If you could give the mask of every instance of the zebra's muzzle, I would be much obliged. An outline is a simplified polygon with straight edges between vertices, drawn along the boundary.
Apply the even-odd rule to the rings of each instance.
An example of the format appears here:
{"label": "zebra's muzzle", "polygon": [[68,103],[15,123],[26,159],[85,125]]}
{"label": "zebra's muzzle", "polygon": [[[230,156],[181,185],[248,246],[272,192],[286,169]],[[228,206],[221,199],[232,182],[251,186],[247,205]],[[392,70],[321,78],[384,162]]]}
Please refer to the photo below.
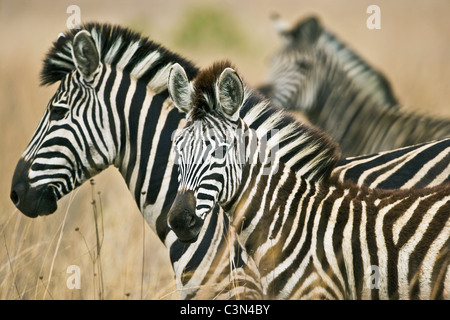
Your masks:
{"label": "zebra's muzzle", "polygon": [[196,241],[203,225],[204,221],[195,214],[195,196],[193,191],[186,191],[182,193],[178,193],[168,214],[168,225],[175,233],[180,241],[188,243],[191,243]]}
{"label": "zebra's muzzle", "polygon": [[56,211],[57,207],[57,196],[52,186],[45,185],[34,188],[29,185],[28,172],[30,168],[30,164],[22,159],[20,159],[16,167],[13,177],[10,197],[15,206],[26,216],[34,218],[40,215],[48,215]]}

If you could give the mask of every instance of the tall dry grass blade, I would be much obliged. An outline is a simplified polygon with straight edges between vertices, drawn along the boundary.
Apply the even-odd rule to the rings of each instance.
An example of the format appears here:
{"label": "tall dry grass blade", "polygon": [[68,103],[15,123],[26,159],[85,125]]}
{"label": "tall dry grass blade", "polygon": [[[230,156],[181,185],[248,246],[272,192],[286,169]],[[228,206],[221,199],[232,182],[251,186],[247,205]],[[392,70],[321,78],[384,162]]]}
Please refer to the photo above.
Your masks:
{"label": "tall dry grass blade", "polygon": [[[236,289],[238,285],[237,281],[237,271],[233,256],[234,248],[234,244],[237,240],[236,238],[232,236],[230,229],[230,222],[228,222],[227,230],[228,230],[227,236],[226,239],[228,250],[228,257],[230,270],[230,274],[231,280],[230,285],[236,293],[235,297],[237,301],[242,299],[241,298],[239,293]],[[223,292],[220,292],[216,295],[218,296]],[[229,295],[231,295],[231,291],[230,290]],[[214,301],[216,298],[215,296]],[[238,254],[240,253],[235,253]]]}
{"label": "tall dry grass blade", "polygon": [[43,280],[43,277],[41,276],[40,275],[39,279],[42,284],[44,287],[45,293],[48,293],[51,299],[53,300],[53,297],[51,293],[48,289],[48,287],[49,283],[48,282],[46,286]]}
{"label": "tall dry grass blade", "polygon": [[[73,200],[78,192],[71,192],[70,195],[69,202],[65,211],[64,217],[62,223],[60,227],[59,235],[55,250],[53,255],[51,264],[48,277],[47,284],[44,291],[43,300],[45,300],[47,292],[49,292],[49,288],[51,281],[54,266],[56,258],[61,242],[64,229],[69,210],[71,206]],[[75,185],[75,180],[74,183]]]}
{"label": "tall dry grass blade", "polygon": [[16,209],[15,207],[14,209],[8,218],[3,224],[1,232],[3,235],[5,232],[5,230],[12,218],[18,211],[17,207]]}
{"label": "tall dry grass blade", "polygon": [[446,279],[448,273],[450,275],[450,248],[446,247],[443,252],[436,257],[436,261],[443,257],[444,261],[445,261],[437,274],[435,284],[432,288],[431,296],[430,299],[432,300],[441,299],[445,299],[450,300],[450,294],[444,291],[447,289],[449,283],[445,283],[450,279]]}
{"label": "tall dry grass blade", "polygon": [[[104,298],[104,289],[103,270],[101,260],[101,250],[103,242],[104,237],[103,218],[102,210],[100,207],[101,225],[99,228],[99,215],[97,206],[97,202],[95,198],[95,179],[90,179],[91,189],[92,205],[93,211],[95,228],[96,244],[96,253],[94,256],[93,266],[94,272],[94,283],[97,278],[98,295],[98,299],[103,300]],[[101,228],[101,237],[100,234],[100,228]],[[94,284],[94,289],[94,291],[96,287]],[[100,193],[98,193],[98,194],[100,198]]]}
{"label": "tall dry grass blade", "polygon": [[10,256],[6,241],[6,238],[4,234],[3,233],[4,239],[5,248],[11,272],[13,276],[13,283],[14,287],[17,292],[19,299],[21,299],[22,298],[20,294],[20,290],[18,288],[17,283],[15,280],[16,277]]}
{"label": "tall dry grass blade", "polygon": [[146,223],[144,215],[142,213],[142,262],[141,281],[141,293],[140,291],[141,296],[141,300],[143,300],[143,293],[144,279],[145,261],[145,229]]}

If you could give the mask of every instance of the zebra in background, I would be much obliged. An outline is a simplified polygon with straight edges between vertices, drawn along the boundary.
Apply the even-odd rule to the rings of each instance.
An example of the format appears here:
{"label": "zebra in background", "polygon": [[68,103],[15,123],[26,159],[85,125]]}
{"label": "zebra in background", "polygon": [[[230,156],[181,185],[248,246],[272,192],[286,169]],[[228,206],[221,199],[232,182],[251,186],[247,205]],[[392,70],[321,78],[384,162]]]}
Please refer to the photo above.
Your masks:
{"label": "zebra in background", "polygon": [[261,87],[261,91],[276,104],[283,106],[291,110],[301,111],[311,123],[317,125],[328,133],[339,143],[344,157],[355,156],[399,148],[450,136],[450,121],[416,113],[400,108],[388,82],[382,74],[369,66],[337,38],[321,26],[317,18],[311,17],[289,29],[276,17],[275,24],[285,43],[284,47],[273,57],[268,76],[268,84]]}
{"label": "zebra in background", "polygon": [[[277,298],[377,299],[442,299],[447,297],[450,286],[450,184],[427,189],[384,191],[329,180],[329,175],[338,157],[335,144],[324,134],[304,124],[286,127],[281,131],[274,132],[271,124],[261,127],[258,132],[250,128],[239,115],[240,107],[246,103],[246,87],[228,62],[216,63],[202,72],[191,83],[180,65],[174,65],[169,78],[169,92],[175,105],[181,110],[189,112],[186,127],[177,135],[175,143],[179,164],[179,190],[168,216],[168,223],[184,241],[195,240],[205,218],[218,202],[230,217],[239,239],[258,267],[265,294]],[[298,146],[296,158],[304,164],[304,171],[293,171],[289,162],[282,159],[286,150],[281,146],[286,142]],[[259,138],[270,131],[272,137],[264,144]],[[368,283],[375,268],[378,276],[375,284]]]}
{"label": "zebra in background", "polygon": [[[180,296],[186,299],[198,298],[205,294],[212,295],[217,298],[260,298],[261,294],[258,275],[252,271],[252,261],[247,259],[245,251],[228,243],[228,220],[221,210],[215,215],[211,215],[210,225],[205,227],[199,243],[190,245],[179,242],[167,226],[167,213],[178,189],[177,171],[172,158],[172,133],[183,126],[185,115],[174,108],[168,96],[167,79],[170,68],[175,63],[182,64],[191,79],[198,73],[198,69],[190,62],[135,32],[125,28],[106,24],[91,23],[82,26],[81,30],[69,30],[54,43],[45,58],[41,77],[43,86],[59,82],[59,87],[48,105],[35,133],[17,164],[13,177],[10,197],[17,208],[28,217],[52,214],[57,208],[57,201],[92,177],[111,165],[118,168],[145,219],[168,249],[173,267]],[[221,268],[210,269],[213,264]]]}
{"label": "zebra in background", "polygon": [[[353,125],[358,130],[366,130],[364,123],[374,120],[360,118],[369,112],[365,111],[375,105],[389,113],[399,109],[398,102],[388,81],[381,73],[370,66],[349,48],[333,35],[321,27],[317,18],[313,17],[301,22],[289,31],[286,23],[275,14],[274,23],[286,46],[274,60],[283,63],[278,66],[275,62],[272,66],[271,83],[260,90],[271,98],[274,103],[281,105],[290,111],[300,110],[307,113],[313,120],[320,106],[314,102],[318,100],[308,94],[314,92],[313,85],[319,87],[329,79],[314,72],[318,78],[313,77],[314,56],[310,53],[317,45],[323,47],[342,69],[352,77],[352,84],[349,88],[355,90],[354,95],[358,97],[358,101],[362,101],[360,105],[353,104],[353,110],[347,110],[349,95],[335,95],[334,105],[326,105],[334,113],[327,121],[327,126],[342,124],[342,117],[336,112],[347,114],[348,126]],[[449,138],[433,142],[429,142],[374,154],[341,159],[332,174],[341,181],[351,180],[359,185],[364,185],[374,188],[389,189],[412,188],[421,188],[439,185],[450,180],[449,155]],[[346,134],[349,140],[359,141],[359,135],[351,136],[351,132]],[[306,86],[300,89],[300,84]],[[335,110],[336,106],[341,108]]]}

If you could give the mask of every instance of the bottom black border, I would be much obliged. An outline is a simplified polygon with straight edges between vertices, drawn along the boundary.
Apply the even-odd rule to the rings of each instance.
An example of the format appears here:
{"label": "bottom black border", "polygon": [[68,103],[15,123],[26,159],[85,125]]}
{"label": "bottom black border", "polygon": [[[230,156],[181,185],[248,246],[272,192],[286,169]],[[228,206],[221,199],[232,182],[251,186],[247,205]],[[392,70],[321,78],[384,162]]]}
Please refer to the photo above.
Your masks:
{"label": "bottom black border", "polygon": [[163,301],[152,300],[146,301],[131,300],[123,301],[114,300],[100,301],[9,301],[2,300],[0,306],[6,316],[8,309],[14,312],[14,316],[22,315],[41,316],[46,318],[54,316],[59,319],[66,317],[89,316],[89,318],[97,316],[103,318],[110,315],[116,318],[122,316],[126,319],[137,317],[143,317],[147,319],[236,319],[247,317],[262,319],[285,319],[280,317],[290,316],[289,318],[298,319],[314,317],[321,319],[328,316],[360,319],[370,317],[379,317],[383,320],[388,317],[398,316],[403,319],[408,316],[418,316],[424,313],[433,317],[448,314],[450,307],[450,301],[290,301],[276,301],[272,300],[252,301],[241,300],[237,301],[181,301],[177,300]]}

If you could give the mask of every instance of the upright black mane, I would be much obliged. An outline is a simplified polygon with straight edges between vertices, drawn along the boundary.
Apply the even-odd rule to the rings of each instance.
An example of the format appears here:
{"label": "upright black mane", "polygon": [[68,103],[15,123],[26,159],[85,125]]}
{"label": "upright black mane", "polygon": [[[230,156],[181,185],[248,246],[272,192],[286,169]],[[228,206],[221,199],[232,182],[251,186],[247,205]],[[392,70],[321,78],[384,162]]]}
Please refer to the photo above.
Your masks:
{"label": "upright black mane", "polygon": [[229,68],[237,69],[229,60],[224,60],[213,63],[211,66],[200,71],[193,82],[194,91],[193,100],[193,109],[190,116],[193,121],[203,118],[206,114],[213,113],[217,116],[221,117],[221,112],[215,112],[220,108],[217,106],[216,95],[216,89],[215,85],[224,69]]}
{"label": "upright black mane", "polygon": [[[175,61],[183,66],[189,78],[193,78],[198,73],[198,69],[189,61],[174,53],[136,32],[124,27],[117,25],[94,23],[94,22],[82,24],[81,29],[71,29],[60,35],[58,39],[54,42],[45,57],[43,63],[43,68],[41,72],[41,85],[49,85],[59,81],[76,68],[72,56],[72,42],[75,35],[81,30],[86,30],[92,35],[102,62],[110,65],[115,66],[124,58],[126,62],[122,70],[130,72],[137,66],[142,67],[138,79],[148,83],[160,69]],[[156,61],[145,66],[145,58],[157,52],[159,57]],[[130,56],[124,57],[125,53]]]}

